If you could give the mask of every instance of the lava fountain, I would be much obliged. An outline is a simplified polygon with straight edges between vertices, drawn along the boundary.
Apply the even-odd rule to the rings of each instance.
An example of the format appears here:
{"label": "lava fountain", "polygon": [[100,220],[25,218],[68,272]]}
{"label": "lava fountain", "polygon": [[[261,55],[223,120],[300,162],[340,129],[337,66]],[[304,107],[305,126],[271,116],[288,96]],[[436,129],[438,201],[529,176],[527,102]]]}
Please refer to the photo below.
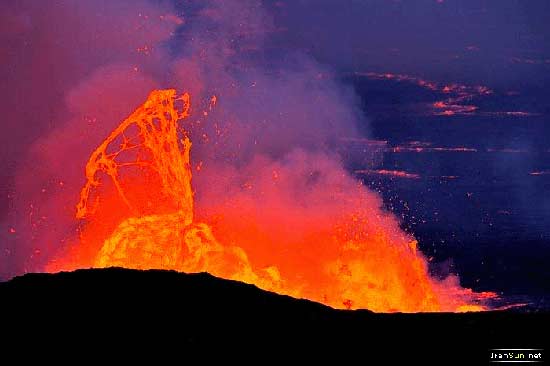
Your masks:
{"label": "lava fountain", "polygon": [[[274,235],[260,223],[270,219],[271,211],[285,210],[285,205],[254,210],[244,199],[229,200],[232,204],[212,204],[211,212],[198,219],[195,214],[190,157],[191,143],[188,133],[179,123],[190,119],[190,95],[177,96],[175,90],[154,90],[145,102],[115,129],[92,154],[85,168],[86,182],[80,193],[76,216],[82,222],[79,241],[48,264],[46,271],[70,270],[78,268],[115,266],[137,269],[166,269],[187,272],[208,272],[219,277],[250,283],[266,290],[320,302],[336,308],[364,308],[379,312],[408,312],[484,310],[484,300],[496,296],[492,293],[477,293],[460,287],[455,277],[442,281],[430,277],[426,261],[413,238],[399,229],[396,220],[379,208],[372,210],[373,204],[363,205],[371,196],[363,194],[365,189],[352,177],[345,178],[348,184],[359,187],[352,202],[339,202],[343,210],[335,210],[330,217],[307,217],[299,212],[283,212],[284,222],[273,219],[272,226],[278,226],[279,235]],[[320,200],[338,200],[338,194],[315,192]],[[272,179],[283,189],[278,172],[274,170]]]}

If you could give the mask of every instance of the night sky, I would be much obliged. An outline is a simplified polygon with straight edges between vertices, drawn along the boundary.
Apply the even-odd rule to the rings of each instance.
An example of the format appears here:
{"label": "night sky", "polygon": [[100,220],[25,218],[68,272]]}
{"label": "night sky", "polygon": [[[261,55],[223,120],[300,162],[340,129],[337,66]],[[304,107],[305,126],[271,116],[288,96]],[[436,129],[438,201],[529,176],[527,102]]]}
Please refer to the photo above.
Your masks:
{"label": "night sky", "polygon": [[[550,247],[550,99],[550,2],[546,0],[349,0],[227,1],[36,1],[4,0],[0,14],[2,132],[0,136],[0,279],[37,269],[70,229],[50,220],[52,214],[66,216],[74,196],[60,192],[73,184],[78,187],[85,158],[94,145],[154,88],[185,84],[196,95],[227,92],[236,88],[243,96],[230,107],[243,119],[242,151],[234,147],[224,149],[236,156],[260,149],[276,156],[294,145],[315,149],[327,144],[341,153],[346,169],[382,195],[385,207],[402,219],[402,227],[416,236],[436,275],[459,273],[463,286],[521,296],[537,302],[548,295]],[[295,123],[278,121],[269,106],[254,106],[257,97],[278,111],[290,104],[288,119],[294,120],[320,112],[328,120]],[[265,92],[248,91],[255,86],[269,85]],[[55,197],[68,203],[52,208]],[[37,238],[47,237],[48,245],[37,244]],[[259,147],[246,144],[255,139]]]}

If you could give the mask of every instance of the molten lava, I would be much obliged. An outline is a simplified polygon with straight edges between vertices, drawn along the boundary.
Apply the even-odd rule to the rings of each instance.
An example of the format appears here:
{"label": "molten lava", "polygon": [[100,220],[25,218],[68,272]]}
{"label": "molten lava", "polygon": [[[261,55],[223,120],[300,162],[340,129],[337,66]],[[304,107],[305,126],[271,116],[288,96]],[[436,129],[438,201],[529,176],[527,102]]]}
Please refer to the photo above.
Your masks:
{"label": "molten lava", "polygon": [[[358,197],[351,202],[342,202],[340,206],[353,206],[348,210],[334,210],[332,217],[302,214],[299,209],[287,212],[284,204],[256,209],[245,200],[236,198],[214,207],[210,215],[203,215],[202,223],[195,217],[190,162],[191,143],[187,133],[178,123],[189,118],[190,100],[188,93],[178,98],[174,90],[154,90],[146,102],[116,128],[92,154],[86,166],[86,182],[81,192],[76,215],[83,223],[79,241],[62,256],[50,262],[46,270],[53,271],[89,267],[117,266],[138,269],[168,269],[186,272],[208,272],[216,276],[246,282],[267,290],[320,302],[336,308],[366,308],[377,312],[460,311],[484,310],[483,300],[495,296],[491,293],[478,294],[462,288],[452,279],[439,281],[430,277],[425,258],[417,249],[417,241],[401,231],[389,215],[366,208],[368,197]],[[285,172],[283,168],[273,171],[270,178],[284,191]],[[326,192],[326,197],[313,197],[320,202],[337,199],[338,192]]]}

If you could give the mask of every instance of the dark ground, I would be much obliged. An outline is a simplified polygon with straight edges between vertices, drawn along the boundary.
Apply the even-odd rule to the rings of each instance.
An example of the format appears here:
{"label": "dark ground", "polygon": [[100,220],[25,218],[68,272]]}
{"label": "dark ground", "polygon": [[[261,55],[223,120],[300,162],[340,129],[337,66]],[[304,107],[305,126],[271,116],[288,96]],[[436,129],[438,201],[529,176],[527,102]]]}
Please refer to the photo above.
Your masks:
{"label": "dark ground", "polygon": [[319,304],[263,291],[251,285],[216,278],[208,274],[186,274],[156,270],[140,271],[112,268],[108,269],[80,270],[70,273],[48,274],[28,274],[0,284],[0,313],[3,319],[2,334],[17,346],[53,344],[56,350],[70,349],[94,358],[110,352],[120,356],[139,359],[141,355],[158,353],[159,357],[186,360],[189,353],[198,354],[205,359],[223,357],[255,360],[252,351],[260,351],[259,364],[293,351],[306,358],[339,357],[340,361],[355,358],[365,364],[433,364],[487,364],[490,348],[544,348],[548,342],[549,313],[530,309],[459,314],[376,314],[366,310],[354,311],[335,310]]}

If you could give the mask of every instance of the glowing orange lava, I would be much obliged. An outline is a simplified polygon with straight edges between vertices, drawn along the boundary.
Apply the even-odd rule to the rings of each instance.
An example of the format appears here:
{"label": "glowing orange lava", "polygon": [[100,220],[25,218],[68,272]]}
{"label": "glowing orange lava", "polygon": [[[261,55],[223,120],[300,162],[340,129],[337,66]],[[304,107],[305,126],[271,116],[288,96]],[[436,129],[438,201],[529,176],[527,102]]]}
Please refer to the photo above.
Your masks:
{"label": "glowing orange lava", "polygon": [[354,172],[359,174],[376,175],[380,175],[400,178],[413,179],[419,179],[420,175],[412,173],[408,173],[404,171],[392,170],[378,169],[380,170],[370,170],[366,169],[368,170],[357,170]]}
{"label": "glowing orange lava", "polygon": [[[71,270],[76,268],[117,266],[139,269],[170,269],[185,272],[208,272],[216,276],[246,282],[267,290],[320,302],[336,308],[365,308],[380,312],[457,311],[484,310],[483,301],[494,296],[491,292],[478,294],[460,287],[454,279],[439,281],[430,277],[424,256],[418,251],[416,241],[401,230],[389,214],[361,207],[373,207],[365,202],[370,196],[358,197],[351,202],[342,202],[341,206],[353,206],[353,210],[334,210],[332,217],[305,217],[298,209],[294,212],[278,212],[286,206],[256,208],[237,198],[234,205],[221,205],[200,221],[195,217],[190,162],[191,143],[187,133],[177,123],[189,117],[190,99],[188,93],[178,98],[174,90],[154,90],[146,102],[116,128],[92,154],[86,166],[86,182],[81,192],[76,215],[83,223],[79,241],[63,255],[50,262],[47,271]],[[270,180],[284,181],[285,172],[283,168],[273,171]],[[284,218],[285,225],[269,224],[274,213]],[[318,200],[338,198],[337,192],[327,192]],[[271,226],[268,233],[265,222]]]}

